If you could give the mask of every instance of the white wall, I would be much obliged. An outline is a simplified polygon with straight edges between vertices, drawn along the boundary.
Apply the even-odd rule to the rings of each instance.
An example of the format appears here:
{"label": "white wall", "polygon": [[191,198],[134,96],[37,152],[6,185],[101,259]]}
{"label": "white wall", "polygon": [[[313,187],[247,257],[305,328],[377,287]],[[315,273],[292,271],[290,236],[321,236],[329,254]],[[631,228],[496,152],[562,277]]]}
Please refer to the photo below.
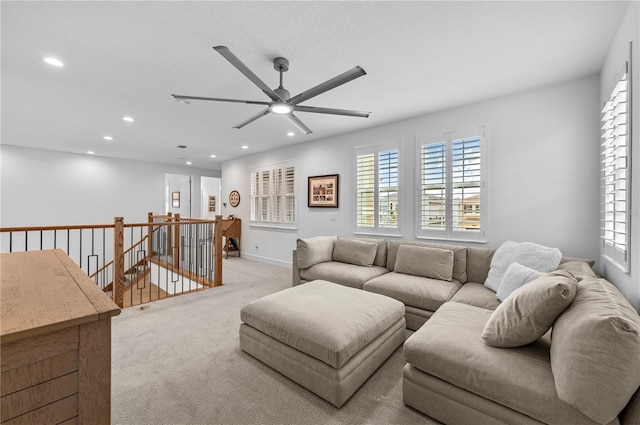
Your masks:
{"label": "white wall", "polygon": [[[489,201],[482,209],[489,217],[488,246],[497,247],[506,240],[529,241],[560,248],[565,255],[597,259],[599,234],[599,79],[594,76],[539,89],[414,118],[365,130],[255,155],[222,163],[222,198],[234,189],[240,190],[242,203],[236,208],[227,207],[222,210],[224,215],[233,214],[243,219],[242,239],[243,255],[273,263],[290,264],[296,238],[330,234],[353,235],[353,147],[395,140],[401,140],[401,165],[403,171],[400,208],[404,239],[415,239],[414,222],[415,213],[414,152],[416,136],[431,135],[484,123],[488,124],[488,156]],[[249,167],[286,161],[297,160],[298,230],[271,230],[249,226]],[[307,209],[307,176],[340,173],[339,209]]]}
{"label": "white wall", "polygon": [[632,63],[632,119],[631,126],[632,130],[631,151],[632,156],[631,209],[630,273],[625,273],[612,264],[603,255],[601,259],[603,276],[616,285],[631,302],[638,311],[640,311],[640,189],[640,2],[630,2],[624,18],[613,41],[601,72],[601,102],[608,98],[610,92],[612,79],[616,78],[616,72],[629,57],[629,42],[633,42]]}
{"label": "white wall", "polygon": [[74,154],[6,145],[0,145],[1,167],[1,193],[0,222],[3,227],[25,226],[82,224],[110,224],[116,216],[123,216],[126,222],[146,222],[148,212],[165,213],[165,172],[192,174],[195,191],[192,195],[194,215],[200,212],[200,176],[220,177],[220,171],[125,160],[94,156]]}

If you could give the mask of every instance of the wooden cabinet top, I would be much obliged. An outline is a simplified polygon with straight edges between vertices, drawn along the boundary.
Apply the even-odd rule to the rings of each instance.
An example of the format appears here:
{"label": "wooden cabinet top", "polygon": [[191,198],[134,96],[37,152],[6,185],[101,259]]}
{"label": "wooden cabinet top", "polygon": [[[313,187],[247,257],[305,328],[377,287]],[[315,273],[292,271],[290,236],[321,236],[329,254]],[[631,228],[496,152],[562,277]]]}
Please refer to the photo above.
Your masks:
{"label": "wooden cabinet top", "polygon": [[0,303],[1,307],[0,336],[2,344],[90,322],[120,314],[120,309],[61,249],[38,251],[0,254]]}

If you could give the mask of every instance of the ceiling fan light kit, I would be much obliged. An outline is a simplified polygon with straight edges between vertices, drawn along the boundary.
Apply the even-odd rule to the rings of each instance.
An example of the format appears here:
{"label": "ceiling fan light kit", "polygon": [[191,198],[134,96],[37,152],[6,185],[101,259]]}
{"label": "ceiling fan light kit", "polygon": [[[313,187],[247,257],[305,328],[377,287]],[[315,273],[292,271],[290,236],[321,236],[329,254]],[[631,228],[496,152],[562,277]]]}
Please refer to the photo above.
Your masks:
{"label": "ceiling fan light kit", "polygon": [[274,69],[280,73],[280,86],[272,90],[261,80],[225,46],[212,47],[257,86],[270,98],[271,102],[234,99],[179,95],[171,94],[175,99],[186,103],[190,100],[200,100],[230,102],[265,105],[265,109],[233,127],[239,129],[247,125],[261,117],[271,113],[285,117],[305,134],[309,134],[313,132],[299,119],[294,115],[294,111],[359,117],[366,118],[370,116],[369,112],[307,106],[299,105],[303,102],[366,74],[364,69],[357,66],[335,77],[309,89],[291,98],[289,91],[283,87],[283,73],[289,70],[289,62],[286,58],[278,57],[274,59]]}

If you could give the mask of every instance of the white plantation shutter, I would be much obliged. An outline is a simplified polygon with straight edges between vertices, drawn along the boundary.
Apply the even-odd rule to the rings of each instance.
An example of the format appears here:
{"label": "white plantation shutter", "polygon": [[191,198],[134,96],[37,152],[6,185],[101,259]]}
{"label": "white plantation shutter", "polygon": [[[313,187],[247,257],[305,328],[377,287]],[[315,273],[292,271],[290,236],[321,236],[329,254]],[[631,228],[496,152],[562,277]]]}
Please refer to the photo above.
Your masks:
{"label": "white plantation shutter", "polygon": [[630,203],[628,187],[629,179],[629,166],[628,162],[630,126],[629,122],[630,110],[628,73],[625,73],[616,84],[609,99],[602,110],[602,147],[601,151],[602,185],[601,237],[603,241],[604,255],[628,272],[629,267],[629,258],[628,254],[629,238],[629,211]]}
{"label": "white plantation shutter", "polygon": [[356,227],[361,228],[374,229],[375,225],[375,153],[366,153],[357,156],[356,163]]}
{"label": "white plantation shutter", "polygon": [[251,187],[251,224],[272,227],[278,227],[295,228],[296,223],[295,164],[291,162],[281,164],[271,165],[256,168],[250,173]]}
{"label": "white plantation shutter", "polygon": [[355,209],[356,213],[355,222],[355,231],[362,233],[396,235],[400,233],[398,204],[399,200],[399,143],[392,143],[383,145],[361,147],[355,149]]}
{"label": "white plantation shutter", "polygon": [[427,138],[418,138],[417,149],[417,213],[418,220],[416,232],[418,237],[463,240],[480,240],[486,237],[486,222],[481,212],[481,203],[486,186],[483,176],[482,155],[485,136],[485,128],[481,127],[471,132],[453,132]]}

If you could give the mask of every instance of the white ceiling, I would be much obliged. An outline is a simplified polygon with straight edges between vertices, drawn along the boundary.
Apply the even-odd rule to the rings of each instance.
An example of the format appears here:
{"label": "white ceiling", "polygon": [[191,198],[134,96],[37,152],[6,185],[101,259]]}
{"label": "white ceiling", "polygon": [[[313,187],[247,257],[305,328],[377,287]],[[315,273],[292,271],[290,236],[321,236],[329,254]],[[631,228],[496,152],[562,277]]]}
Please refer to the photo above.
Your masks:
{"label": "white ceiling", "polygon": [[[150,1],[132,2],[1,2],[1,125],[2,143],[80,153],[92,150],[98,155],[183,165],[186,157],[197,167],[219,169],[222,161],[291,144],[306,142],[498,96],[597,73],[628,2],[624,1],[514,2],[426,2],[324,2],[208,2]],[[369,119],[298,112],[297,116],[314,131],[305,137],[283,117],[268,115],[239,130],[231,128],[265,107],[258,105],[195,101],[188,105],[177,103],[169,94],[178,94],[269,101],[262,92],[211,47],[224,44],[271,88],[278,87],[278,76],[271,61],[279,55],[290,59],[290,70],[284,74],[284,84],[292,96],[360,64],[368,74],[307,101],[303,105],[372,111]],[[56,56],[66,64],[61,69],[43,63],[44,56]],[[123,114],[136,118],[132,125],[121,121]],[[286,131],[296,131],[296,137],[286,137]],[[111,135],[115,140],[106,143],[104,135]]]}

